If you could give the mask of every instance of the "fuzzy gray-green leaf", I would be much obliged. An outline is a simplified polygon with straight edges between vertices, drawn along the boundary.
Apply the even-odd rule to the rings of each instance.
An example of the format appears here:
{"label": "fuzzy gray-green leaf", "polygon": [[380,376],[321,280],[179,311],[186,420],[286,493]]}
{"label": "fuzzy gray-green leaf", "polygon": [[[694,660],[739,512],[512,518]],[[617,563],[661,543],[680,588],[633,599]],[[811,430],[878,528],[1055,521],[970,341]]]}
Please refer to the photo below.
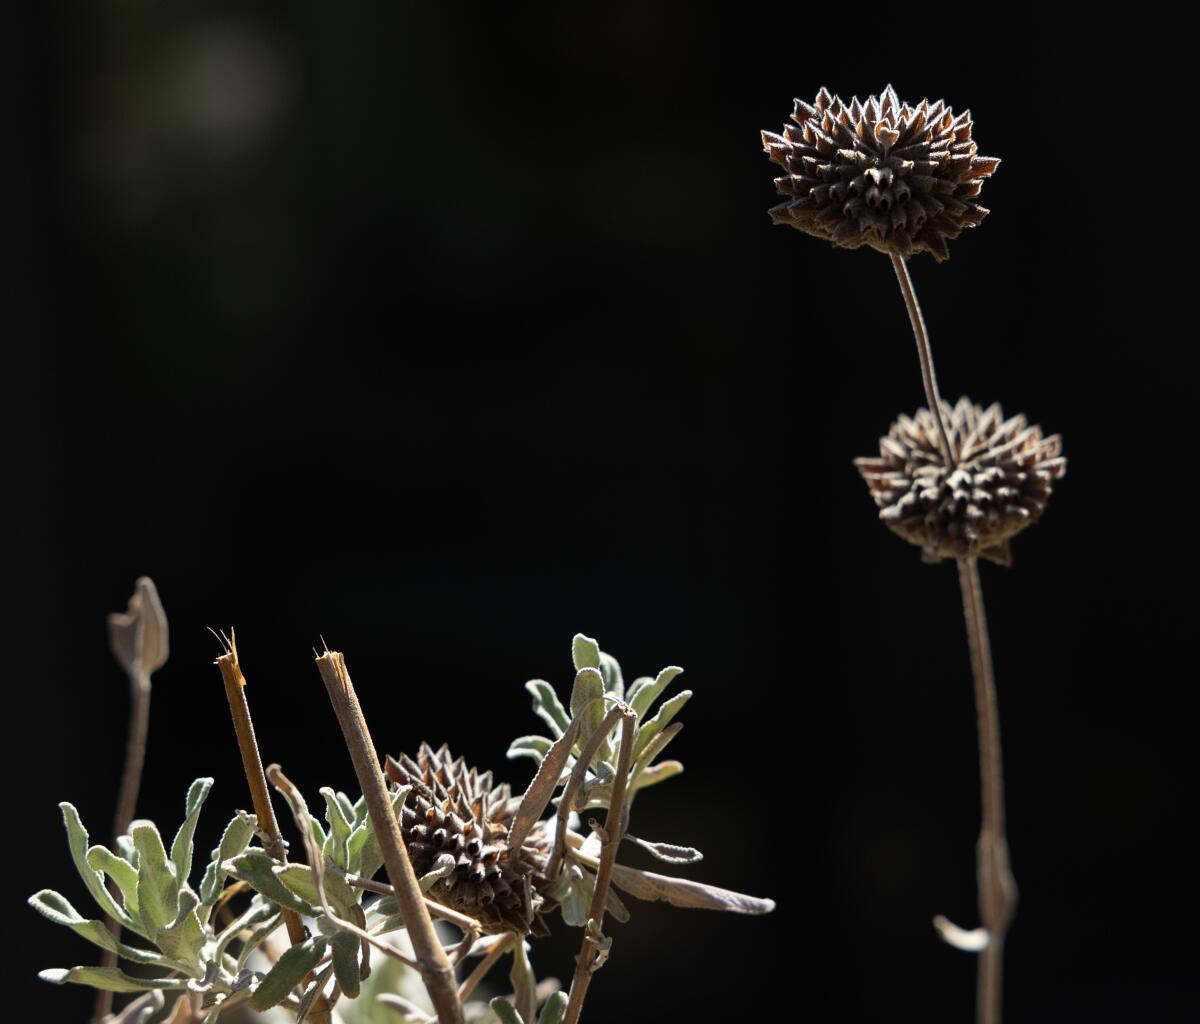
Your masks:
{"label": "fuzzy gray-green leaf", "polygon": [[692,691],[685,690],[663,703],[654,716],[639,727],[633,754],[635,761],[658,732],[670,723],[673,718],[692,696]]}
{"label": "fuzzy gray-green leaf", "polygon": [[137,892],[138,874],[136,869],[127,861],[100,844],[89,848],[86,855],[86,863],[93,869],[109,876],[120,890],[124,907],[132,914],[138,914],[138,899]]}
{"label": "fuzzy gray-green leaf", "polygon": [[134,978],[115,968],[80,966],[69,969],[48,969],[39,972],[39,979],[60,985],[69,983],[87,985],[94,988],[120,993],[142,992],[154,989],[172,990],[186,988],[188,978]]}
{"label": "fuzzy gray-green leaf", "polygon": [[199,905],[199,898],[190,888],[184,887],[179,894],[179,916],[168,927],[157,930],[153,935],[153,941],[163,953],[177,963],[190,965],[188,973],[198,978],[204,975],[201,953],[206,937],[195,910]]}
{"label": "fuzzy gray-green leaf", "polygon": [[360,986],[360,969],[359,960],[361,941],[353,932],[341,931],[331,939],[330,943],[335,977],[344,994],[351,999],[358,997]]}
{"label": "fuzzy gray-green leaf", "polygon": [[[365,828],[365,835],[361,842],[361,852],[356,873],[368,878],[374,875],[384,862],[369,815],[357,828]],[[393,811],[400,821],[405,799],[412,789],[411,785],[404,785],[396,788],[390,795]]]}
{"label": "fuzzy gray-green leaf", "polygon": [[512,951],[513,962],[509,978],[514,990],[513,1005],[521,1017],[532,1022],[535,1016],[537,1003],[537,980],[525,949],[525,942],[518,940]]}
{"label": "fuzzy gray-green leaf", "polygon": [[352,830],[352,822],[353,808],[351,807],[349,816],[334,790],[329,787],[324,787],[319,791],[326,803],[326,821],[331,828],[324,845],[324,854],[345,871],[347,868],[347,846]]}
{"label": "fuzzy gray-green leaf", "polygon": [[489,1006],[498,1018],[501,1024],[524,1024],[523,1018],[508,1000],[503,997],[495,997],[490,1001]]}
{"label": "fuzzy gray-green leaf", "polygon": [[260,983],[251,999],[252,1006],[261,1012],[276,1005],[286,998],[323,956],[327,941],[324,937],[317,935],[286,950]]}
{"label": "fuzzy gray-green leaf", "polygon": [[506,755],[509,760],[524,756],[532,757],[539,765],[551,746],[553,741],[541,736],[530,735],[517,738],[511,743]]}
{"label": "fuzzy gray-green leaf", "polygon": [[606,692],[611,693],[619,699],[624,697],[625,689],[620,665],[615,658],[601,650],[599,668],[604,680]]}
{"label": "fuzzy gray-green leaf", "polygon": [[544,1004],[537,1024],[561,1024],[568,1005],[568,995],[560,990],[551,994]]}
{"label": "fuzzy gray-green leaf", "polygon": [[211,858],[201,882],[200,895],[203,906],[210,907],[215,903],[221,892],[227,873],[222,870],[221,865],[226,861],[236,857],[245,851],[254,836],[257,825],[257,819],[255,815],[239,810],[224,831],[216,849],[212,851]]}
{"label": "fuzzy gray-green leaf", "polygon": [[574,666],[577,672],[586,667],[599,669],[600,665],[600,649],[597,641],[580,633],[574,636],[572,643],[572,654]]}
{"label": "fuzzy gray-green leaf", "polygon": [[179,887],[172,862],[168,859],[161,837],[154,823],[146,820],[131,822],[130,833],[139,854],[138,891],[139,917],[150,936],[160,929],[168,927],[176,918]]}
{"label": "fuzzy gray-green leaf", "polygon": [[530,680],[524,686],[533,698],[533,709],[548,725],[556,738],[561,737],[570,724],[570,718],[560,702],[552,686],[543,680]]}
{"label": "fuzzy gray-green leaf", "polygon": [[629,702],[638,715],[640,719],[644,718],[650,707],[672,681],[684,671],[679,666],[669,666],[660,671],[653,681],[640,686],[641,680],[635,683],[630,692]]}
{"label": "fuzzy gray-green leaf", "polygon": [[310,916],[315,916],[319,912],[314,906],[299,898],[275,875],[273,868],[280,866],[264,851],[253,848],[227,862],[228,870],[276,905]]}
{"label": "fuzzy gray-green leaf", "polygon": [[147,933],[139,921],[126,912],[109,893],[100,874],[88,865],[86,855],[89,847],[87,831],[83,826],[76,808],[68,802],[59,803],[68,837],[70,852],[77,871],[94,900],[108,915],[142,936],[147,938]]}
{"label": "fuzzy gray-green leaf", "polygon": [[212,787],[214,779],[207,777],[202,777],[194,781],[189,788],[185,803],[185,818],[173,841],[171,849],[171,860],[175,869],[175,877],[180,885],[184,884],[190,875],[194,849],[193,842],[194,834],[200,810]]}
{"label": "fuzzy gray-green leaf", "polygon": [[[580,723],[577,745],[577,750],[581,751],[591,737],[600,727],[605,716],[604,693],[604,681],[598,669],[585,667],[577,672],[570,700],[570,709],[572,714]],[[602,742],[597,753],[600,758],[608,757],[607,745]]]}

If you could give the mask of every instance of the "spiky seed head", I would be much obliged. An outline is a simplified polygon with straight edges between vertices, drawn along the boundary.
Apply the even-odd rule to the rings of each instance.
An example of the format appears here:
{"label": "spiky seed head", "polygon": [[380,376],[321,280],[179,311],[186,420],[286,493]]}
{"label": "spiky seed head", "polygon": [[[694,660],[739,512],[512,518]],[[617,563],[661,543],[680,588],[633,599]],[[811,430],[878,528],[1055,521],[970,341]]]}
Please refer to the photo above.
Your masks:
{"label": "spiky seed head", "polygon": [[947,240],[957,237],[965,227],[978,225],[989,211],[975,202],[985,178],[993,173],[1000,159],[977,155],[969,110],[957,115],[941,100],[910,105],[900,102],[891,85],[862,104],[856,97],[848,105],[822,87],[813,105],[796,98],[792,125],[785,126],[782,135],[763,130],[763,145],[771,160],[788,172],[774,181],[779,192],[790,199],[769,211],[774,223],[789,225],[845,248],[866,246],[905,257],[925,250],[939,262],[948,257]]}
{"label": "spiky seed head", "polygon": [[880,456],[854,460],[880,510],[880,520],[907,541],[920,546],[927,561],[978,556],[1007,566],[1011,561],[1009,539],[1041,517],[1051,493],[1052,483],[1066,473],[1060,435],[1043,438],[1040,426],[1028,424],[1024,414],[1005,419],[998,403],[984,409],[964,397],[952,408],[943,401],[944,418],[955,465],[949,467],[941,453],[936,419],[923,407],[912,418],[902,415],[880,441]]}
{"label": "spiky seed head", "polygon": [[549,836],[539,823],[519,850],[509,851],[507,844],[509,829],[520,803],[507,784],[493,786],[491,773],[466,768],[462,758],[453,759],[445,744],[436,751],[423,742],[415,759],[403,754],[398,759],[387,757],[385,770],[390,783],[413,787],[403,803],[400,826],[414,869],[419,876],[432,871],[440,854],[450,854],[456,861],[453,872],[435,882],[429,897],[479,920],[488,933],[549,934],[541,913],[550,910],[552,902],[544,895],[550,881],[543,875],[550,850]]}

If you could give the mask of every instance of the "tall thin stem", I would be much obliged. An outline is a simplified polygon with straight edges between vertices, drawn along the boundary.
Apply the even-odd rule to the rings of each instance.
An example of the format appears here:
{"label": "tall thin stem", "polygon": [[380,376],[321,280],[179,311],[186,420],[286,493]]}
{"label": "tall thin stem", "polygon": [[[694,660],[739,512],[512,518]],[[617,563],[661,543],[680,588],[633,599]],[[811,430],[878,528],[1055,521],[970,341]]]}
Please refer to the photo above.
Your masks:
{"label": "tall thin stem", "polygon": [[905,302],[916,341],[927,404],[937,423],[941,450],[948,466],[953,466],[956,460],[950,444],[928,336],[922,313],[912,283],[904,257],[892,252],[891,259]]}
{"label": "tall thin stem", "polygon": [[[605,820],[601,855],[589,915],[569,994],[568,1005],[564,1013],[563,1024],[574,1024],[578,1021],[592,976],[604,961],[598,954],[601,948],[603,922],[616,853],[625,834],[628,822],[629,810],[626,794],[632,751],[635,739],[636,715],[626,709],[621,718],[621,742],[611,798]],[[581,757],[580,763],[587,764],[588,760]],[[564,791],[564,802],[568,799]]]}
{"label": "tall thin stem", "polygon": [[[242,673],[235,644],[231,638],[226,653],[215,660],[222,676],[245,773],[259,829],[264,837],[264,848],[268,855],[281,863],[286,863],[286,851],[272,805],[245,692],[246,681]],[[295,910],[282,909],[282,916],[291,944],[296,945],[305,940],[305,928]]]}
{"label": "tall thin stem", "polygon": [[988,943],[980,954],[977,985],[977,1024],[999,1024],[1001,1017],[1003,951],[1005,936],[1015,910],[1017,891],[1009,866],[1006,835],[1002,761],[997,700],[989,637],[977,560],[973,557],[958,560],[958,569],[974,682],[979,739],[982,822],[977,848],[977,884],[981,920],[988,933]]}
{"label": "tall thin stem", "polygon": [[463,1024],[464,1018],[454,971],[437,937],[395,815],[375,748],[342,654],[327,650],[316,661],[352,760],[389,878],[419,962],[420,971],[440,1024]]}

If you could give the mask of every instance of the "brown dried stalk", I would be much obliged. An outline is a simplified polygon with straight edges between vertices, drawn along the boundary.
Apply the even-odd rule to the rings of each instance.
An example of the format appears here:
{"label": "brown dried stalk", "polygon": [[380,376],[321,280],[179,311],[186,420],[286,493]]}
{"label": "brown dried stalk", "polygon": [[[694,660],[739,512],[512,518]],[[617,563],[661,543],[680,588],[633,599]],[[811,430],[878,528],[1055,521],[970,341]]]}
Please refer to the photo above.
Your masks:
{"label": "brown dried stalk", "polygon": [[328,693],[344,737],[380,848],[389,879],[394,889],[418,962],[419,968],[440,1024],[463,1024],[464,1018],[453,969],[438,939],[404,843],[388,793],[382,769],[341,652],[327,651],[315,660]]}
{"label": "brown dried stalk", "polygon": [[[272,805],[245,692],[246,681],[241,669],[236,646],[236,639],[231,630],[231,637],[218,636],[227,650],[215,662],[221,673],[258,826],[264,838],[264,850],[281,864],[287,861],[286,850]],[[282,909],[282,915],[290,941],[294,946],[306,940],[305,929],[296,911]]]}
{"label": "brown dried stalk", "polygon": [[[635,737],[637,715],[631,709],[622,706],[616,709],[622,712],[622,735],[612,794],[605,820],[600,861],[587,923],[571,986],[563,1024],[577,1024],[592,976],[603,963],[601,926],[603,922],[616,853],[624,836],[628,824],[627,783]],[[608,730],[601,728],[595,736],[605,736]],[[565,791],[561,807],[569,804]],[[579,762],[586,765],[587,760],[582,756]]]}
{"label": "brown dried stalk", "polygon": [[[935,922],[944,939],[960,948],[980,951],[977,979],[977,1024],[1000,1024],[1001,1018],[1004,937],[1015,909],[1016,886],[1008,866],[1008,851],[1005,831],[1001,749],[996,691],[981,585],[976,557],[957,558],[974,685],[979,735],[982,823],[977,848],[977,886],[981,917],[987,936],[958,940],[968,934],[941,919]],[[903,257],[893,252],[891,256],[917,343],[926,395],[930,410],[935,412],[946,468],[954,467],[954,452],[947,433],[943,403],[938,392],[932,354],[920,309]]]}
{"label": "brown dried stalk", "polygon": [[[149,722],[151,691],[151,675],[165,664],[169,654],[168,623],[153,581],[148,577],[141,577],[136,581],[134,594],[129,599],[126,613],[111,613],[108,618],[110,646],[115,657],[127,674],[130,682],[130,715],[127,737],[125,762],[113,824],[113,839],[126,833],[134,816],[144,765]],[[111,1012],[114,992],[98,989],[93,1006],[93,1020],[98,1024]],[[118,957],[116,951],[104,950],[100,966],[110,968],[117,966]],[[106,923],[117,940],[122,930],[118,922],[110,918]],[[108,887],[117,895],[117,888],[110,878]]]}

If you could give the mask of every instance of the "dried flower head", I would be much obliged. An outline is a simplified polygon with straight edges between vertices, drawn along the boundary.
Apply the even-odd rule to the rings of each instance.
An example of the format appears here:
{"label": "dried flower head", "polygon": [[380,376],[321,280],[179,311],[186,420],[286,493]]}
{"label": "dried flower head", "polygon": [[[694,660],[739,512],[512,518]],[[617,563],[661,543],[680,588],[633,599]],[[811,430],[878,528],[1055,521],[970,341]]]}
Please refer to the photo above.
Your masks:
{"label": "dried flower head", "polygon": [[445,744],[436,751],[423,742],[415,759],[403,754],[398,760],[388,756],[385,771],[391,783],[413,787],[403,803],[400,826],[416,874],[425,875],[437,869],[439,857],[449,855],[442,863],[447,871],[430,889],[430,897],[479,920],[487,932],[545,935],[550,932],[540,914],[552,908],[542,891],[550,884],[543,873],[550,850],[550,839],[539,822],[519,850],[510,851],[507,846],[509,828],[520,803],[506,784],[493,787],[491,773],[467,769],[462,758],[452,759]]}
{"label": "dried flower head", "polygon": [[847,105],[823,88],[812,105],[796,99],[792,125],[786,125],[782,135],[762,131],[764,149],[787,173],[774,181],[779,192],[792,198],[770,210],[771,218],[849,249],[864,246],[905,257],[926,250],[939,262],[948,256],[946,240],[957,237],[965,226],[977,226],[988,211],[973,201],[1000,161],[996,158],[977,156],[969,110],[957,116],[942,101],[901,104],[891,85],[862,104],[856,97]]}
{"label": "dried flower head", "polygon": [[920,408],[913,419],[902,415],[880,441],[881,456],[854,460],[880,510],[880,520],[906,540],[921,547],[927,561],[978,556],[1003,565],[1011,564],[1009,539],[1040,518],[1051,493],[1051,482],[1064,476],[1066,465],[1059,434],[1043,439],[1040,426],[1030,425],[1022,414],[1005,420],[998,402],[985,410],[964,396],[953,409],[942,403],[954,465],[947,466],[938,444],[938,423],[928,409]]}

